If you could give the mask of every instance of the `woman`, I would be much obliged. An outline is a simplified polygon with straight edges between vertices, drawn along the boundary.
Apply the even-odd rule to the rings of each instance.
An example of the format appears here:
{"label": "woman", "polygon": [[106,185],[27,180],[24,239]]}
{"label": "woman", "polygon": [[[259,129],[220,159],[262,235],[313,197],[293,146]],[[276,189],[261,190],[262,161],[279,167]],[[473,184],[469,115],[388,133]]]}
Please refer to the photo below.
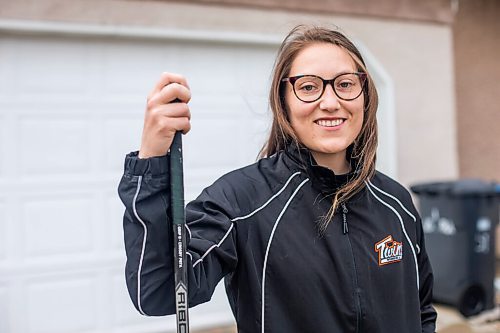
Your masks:
{"label": "woman", "polygon": [[[343,34],[324,28],[299,26],[292,30],[281,45],[275,65],[269,101],[274,117],[270,136],[261,153],[261,159],[254,164],[221,177],[186,208],[189,236],[188,252],[189,298],[191,306],[208,301],[219,281],[225,277],[227,294],[240,332],[435,332],[436,313],[431,304],[432,274],[425,248],[421,223],[407,191],[395,181],[375,170],[377,138],[377,92],[359,51]],[[128,155],[119,191],[126,208],[124,223],[127,256],[126,277],[130,295],[138,311],[146,315],[175,314],[171,228],[165,223],[169,200],[167,154],[175,131],[189,132],[189,86],[182,76],[165,73],[149,96],[140,151]]]}

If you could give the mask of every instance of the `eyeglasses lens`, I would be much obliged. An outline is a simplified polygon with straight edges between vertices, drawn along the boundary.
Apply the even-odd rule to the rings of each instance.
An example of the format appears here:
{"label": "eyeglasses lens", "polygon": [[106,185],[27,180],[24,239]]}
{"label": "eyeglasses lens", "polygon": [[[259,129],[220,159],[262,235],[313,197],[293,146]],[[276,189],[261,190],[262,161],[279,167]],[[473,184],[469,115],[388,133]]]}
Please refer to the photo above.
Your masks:
{"label": "eyeglasses lens", "polygon": [[[297,97],[301,100],[307,102],[311,102],[320,98],[324,91],[324,82],[321,78],[313,76],[305,76],[297,79],[294,84],[294,90]],[[332,85],[335,92],[338,97],[345,100],[351,100],[356,98],[361,94],[363,83],[359,76],[355,74],[344,74],[335,78],[335,79]]]}

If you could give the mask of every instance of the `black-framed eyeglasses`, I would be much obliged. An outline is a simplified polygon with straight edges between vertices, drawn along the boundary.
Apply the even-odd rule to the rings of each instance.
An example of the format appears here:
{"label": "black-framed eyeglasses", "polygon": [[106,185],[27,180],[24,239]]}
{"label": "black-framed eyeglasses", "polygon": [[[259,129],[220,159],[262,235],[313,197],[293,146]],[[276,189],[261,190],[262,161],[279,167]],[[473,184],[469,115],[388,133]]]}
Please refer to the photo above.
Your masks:
{"label": "black-framed eyeglasses", "polygon": [[361,95],[368,74],[361,72],[355,72],[353,73],[343,73],[338,75],[332,79],[327,80],[315,75],[300,75],[291,77],[283,78],[281,82],[290,82],[292,85],[294,93],[299,100],[308,103],[314,102],[320,99],[324,92],[328,84],[330,84],[338,98],[347,101],[351,101],[357,98]]}

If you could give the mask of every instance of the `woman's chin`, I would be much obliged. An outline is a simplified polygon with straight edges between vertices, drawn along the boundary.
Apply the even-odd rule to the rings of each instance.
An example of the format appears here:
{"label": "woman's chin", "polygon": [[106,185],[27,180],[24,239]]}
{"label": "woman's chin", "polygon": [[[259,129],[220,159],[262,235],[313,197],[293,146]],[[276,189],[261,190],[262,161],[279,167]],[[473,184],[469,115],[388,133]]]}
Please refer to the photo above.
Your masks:
{"label": "woman's chin", "polygon": [[311,150],[317,153],[322,154],[329,154],[333,155],[338,154],[343,154],[345,153],[348,146],[349,145],[329,145],[331,146],[326,146],[314,147],[313,146]]}

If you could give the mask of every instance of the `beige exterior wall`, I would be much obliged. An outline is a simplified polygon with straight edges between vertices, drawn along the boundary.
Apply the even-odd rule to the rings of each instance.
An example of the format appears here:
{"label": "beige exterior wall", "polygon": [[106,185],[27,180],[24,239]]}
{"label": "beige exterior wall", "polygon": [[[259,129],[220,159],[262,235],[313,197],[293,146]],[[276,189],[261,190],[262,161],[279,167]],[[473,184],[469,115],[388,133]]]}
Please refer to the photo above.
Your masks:
{"label": "beige exterior wall", "polygon": [[[459,161],[460,177],[477,178],[500,182],[500,47],[500,2],[495,0],[462,0],[454,26],[454,39],[457,105]],[[500,259],[500,224],[496,234],[496,256]]]}
{"label": "beige exterior wall", "polygon": [[263,8],[277,10],[291,10],[344,15],[353,15],[369,17],[377,17],[393,19],[414,20],[444,23],[452,23],[454,15],[454,1],[446,0],[421,0],[417,1],[407,0],[359,0],[355,1],[335,0],[309,0],[307,1],[299,0],[211,0],[154,0],[152,1],[194,3],[205,4],[220,4],[256,8]]}
{"label": "beige exterior wall", "polygon": [[328,15],[310,14],[231,7],[209,6],[190,4],[137,1],[89,0],[58,1],[53,0],[0,0],[0,19],[4,26],[13,20],[57,22],[112,26],[142,27],[166,29],[199,30],[217,35],[222,32],[236,32],[281,37],[293,26],[300,23],[333,24],[340,26],[343,31],[366,46],[392,78],[395,89],[397,165],[399,180],[405,184],[432,179],[449,179],[458,176],[455,118],[452,31],[450,25]]}
{"label": "beige exterior wall", "polygon": [[500,2],[495,0],[463,0],[461,4],[454,27],[454,39],[456,60],[457,98],[458,135],[460,177],[473,177],[500,182],[500,17]]}

